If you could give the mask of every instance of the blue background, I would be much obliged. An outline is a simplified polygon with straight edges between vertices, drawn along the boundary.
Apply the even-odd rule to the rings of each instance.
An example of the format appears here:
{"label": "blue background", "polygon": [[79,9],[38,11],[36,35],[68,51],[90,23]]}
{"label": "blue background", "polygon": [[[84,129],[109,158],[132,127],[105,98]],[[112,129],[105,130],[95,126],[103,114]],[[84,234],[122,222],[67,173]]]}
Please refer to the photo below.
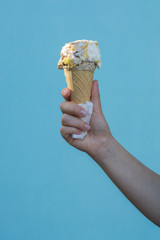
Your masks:
{"label": "blue background", "polygon": [[28,240],[33,239],[44,240],[86,240],[90,239],[127,240],[160,239],[159,229],[147,219],[126,199],[94,161],[84,153],[73,148],[66,143],[60,135],[61,117],[59,106],[62,100],[60,92],[66,85],[63,71],[57,70],[57,63],[59,59],[61,47],[67,42],[79,39],[85,39],[98,40],[102,57],[102,69],[96,70],[95,77],[99,81],[103,110],[115,138],[130,152],[142,162],[154,171],[160,173],[160,79],[160,0],[136,0],[132,1],[124,0],[75,1],[33,0],[0,1],[0,240]]}

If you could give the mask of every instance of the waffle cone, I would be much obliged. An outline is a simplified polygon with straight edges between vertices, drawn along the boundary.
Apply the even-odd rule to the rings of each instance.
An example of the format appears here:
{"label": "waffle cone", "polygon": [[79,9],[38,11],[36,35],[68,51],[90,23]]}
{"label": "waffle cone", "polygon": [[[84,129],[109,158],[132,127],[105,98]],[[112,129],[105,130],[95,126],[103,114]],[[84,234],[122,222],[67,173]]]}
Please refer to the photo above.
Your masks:
{"label": "waffle cone", "polygon": [[66,78],[66,80],[68,87],[71,91],[71,101],[72,101],[78,104],[82,103],[83,105],[86,101],[90,101],[91,91],[93,78],[94,72],[95,71],[81,70],[74,69],[70,70],[64,69],[64,73]]}

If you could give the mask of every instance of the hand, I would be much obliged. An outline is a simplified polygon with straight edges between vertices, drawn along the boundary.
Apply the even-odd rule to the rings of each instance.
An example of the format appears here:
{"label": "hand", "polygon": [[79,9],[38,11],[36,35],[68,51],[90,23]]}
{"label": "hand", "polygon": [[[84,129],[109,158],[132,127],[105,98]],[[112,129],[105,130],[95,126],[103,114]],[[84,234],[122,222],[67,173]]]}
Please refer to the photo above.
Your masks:
{"label": "hand", "polygon": [[[61,110],[63,114],[62,119],[62,126],[60,130],[63,137],[68,143],[76,148],[85,152],[89,154],[92,158],[96,159],[100,158],[109,141],[112,136],[108,125],[102,112],[99,92],[98,85],[98,81],[93,81],[91,96],[91,101],[93,104],[93,111],[90,122],[90,126],[80,119],[86,115],[86,111],[81,107],[77,104],[70,101],[70,90],[67,88],[63,89],[61,94],[65,99],[67,101],[62,102],[60,106]],[[73,139],[72,137],[72,133],[79,134],[83,131],[88,131],[87,135],[85,136],[83,140]]]}

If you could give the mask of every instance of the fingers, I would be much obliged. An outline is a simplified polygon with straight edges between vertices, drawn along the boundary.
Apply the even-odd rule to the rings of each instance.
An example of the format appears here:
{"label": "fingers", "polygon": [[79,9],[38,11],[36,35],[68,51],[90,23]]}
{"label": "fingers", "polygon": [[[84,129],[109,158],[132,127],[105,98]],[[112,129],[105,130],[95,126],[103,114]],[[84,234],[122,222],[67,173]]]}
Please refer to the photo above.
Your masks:
{"label": "fingers", "polygon": [[70,96],[71,92],[68,88],[64,88],[61,93],[62,95],[66,101],[62,102],[60,106],[62,113],[65,113],[73,115],[79,117],[85,117],[87,113],[88,112],[77,104],[72,102],[70,102]]}
{"label": "fingers", "polygon": [[73,134],[80,134],[84,131],[88,131],[90,128],[90,127],[87,123],[80,119],[86,116],[87,112],[86,110],[81,107],[77,104],[70,101],[70,96],[71,92],[68,88],[64,88],[61,93],[64,98],[67,101],[65,101],[61,103],[60,108],[63,114],[62,119],[62,126],[60,130],[62,137],[71,144],[72,140],[73,142],[72,135]]}
{"label": "fingers", "polygon": [[64,101],[66,102],[62,102],[60,106],[62,113],[64,113],[72,115],[79,117],[85,117],[87,113],[88,112],[77,104],[72,102],[70,102]]}
{"label": "fingers", "polygon": [[80,119],[74,116],[72,116],[67,114],[63,114],[62,119],[62,125],[65,126],[74,128],[78,129],[82,131],[87,131],[91,128],[90,127],[87,123]]}
{"label": "fingers", "polygon": [[66,88],[64,88],[61,92],[61,94],[64,98],[66,101],[70,101],[70,95],[71,93],[70,89]]}
{"label": "fingers", "polygon": [[73,127],[69,127],[63,126],[60,128],[61,135],[66,139],[73,134],[81,134],[82,132],[82,131]]}

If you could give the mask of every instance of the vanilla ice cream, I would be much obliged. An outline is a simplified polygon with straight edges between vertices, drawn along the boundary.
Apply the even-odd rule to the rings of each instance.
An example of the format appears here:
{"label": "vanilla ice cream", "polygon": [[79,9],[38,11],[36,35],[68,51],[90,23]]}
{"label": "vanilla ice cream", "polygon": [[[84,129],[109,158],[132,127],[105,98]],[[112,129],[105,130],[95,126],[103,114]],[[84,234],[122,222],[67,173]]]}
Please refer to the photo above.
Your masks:
{"label": "vanilla ice cream", "polygon": [[61,69],[65,69],[72,70],[70,69],[85,70],[94,71],[96,67],[99,68],[101,67],[101,61],[100,59],[101,57],[99,48],[98,43],[97,41],[82,40],[78,40],[69,43],[64,46],[61,51],[61,57],[58,63],[58,68]]}

